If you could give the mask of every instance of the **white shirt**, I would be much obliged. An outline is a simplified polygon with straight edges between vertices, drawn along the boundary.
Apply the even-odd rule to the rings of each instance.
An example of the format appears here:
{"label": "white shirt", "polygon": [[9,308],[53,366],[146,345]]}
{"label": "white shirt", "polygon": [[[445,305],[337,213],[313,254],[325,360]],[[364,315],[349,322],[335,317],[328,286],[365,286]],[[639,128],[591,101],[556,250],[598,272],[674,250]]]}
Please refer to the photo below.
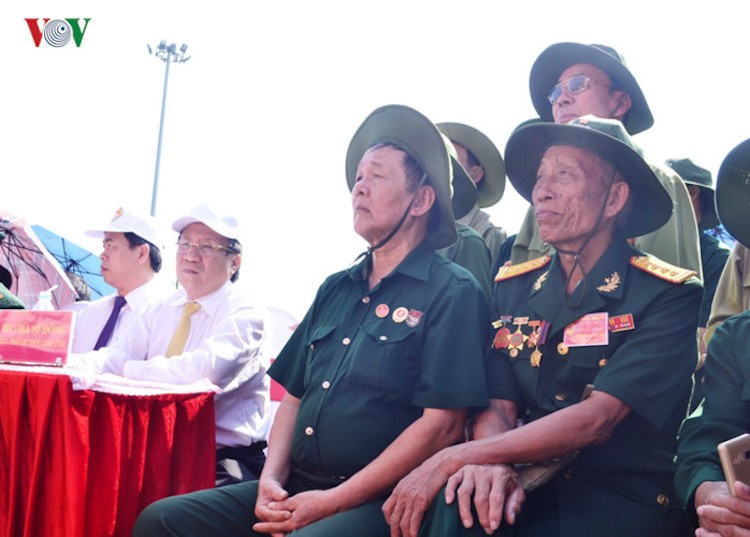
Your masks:
{"label": "white shirt", "polygon": [[110,346],[96,351],[69,357],[68,365],[101,373],[112,373],[135,379],[182,384],[208,379],[223,391],[215,397],[216,433],[217,448],[249,445],[266,438],[270,408],[270,381],[266,374],[271,361],[259,352],[264,331],[263,313],[250,305],[250,300],[233,284],[228,282],[216,292],[196,300],[202,306],[191,318],[191,326],[184,353],[170,358],[164,356],[179,321],[188,298],[184,290],[178,290],[161,303],[148,305],[110,342]]}
{"label": "white shirt", "polygon": [[[79,353],[93,350],[98,338],[112,311],[116,294],[111,294],[89,303],[84,307],[76,311],[72,347],[72,352]],[[154,278],[153,279],[125,295],[126,303],[120,311],[110,343],[115,339],[122,327],[126,325],[133,312],[137,311],[146,305],[162,301],[167,296],[167,292],[163,285]]]}

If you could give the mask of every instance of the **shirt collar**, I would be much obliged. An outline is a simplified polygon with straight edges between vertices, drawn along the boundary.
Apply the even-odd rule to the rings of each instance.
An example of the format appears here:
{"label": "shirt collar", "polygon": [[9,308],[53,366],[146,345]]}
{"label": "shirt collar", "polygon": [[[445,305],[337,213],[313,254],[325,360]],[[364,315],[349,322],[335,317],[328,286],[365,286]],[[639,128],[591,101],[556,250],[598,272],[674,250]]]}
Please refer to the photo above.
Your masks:
{"label": "shirt collar", "polygon": [[[411,251],[391,273],[382,280],[386,280],[399,273],[423,281],[427,281],[431,263],[426,261],[436,255],[425,239]],[[366,257],[347,271],[350,278],[354,281],[363,281],[365,278],[364,264],[370,262]]]}

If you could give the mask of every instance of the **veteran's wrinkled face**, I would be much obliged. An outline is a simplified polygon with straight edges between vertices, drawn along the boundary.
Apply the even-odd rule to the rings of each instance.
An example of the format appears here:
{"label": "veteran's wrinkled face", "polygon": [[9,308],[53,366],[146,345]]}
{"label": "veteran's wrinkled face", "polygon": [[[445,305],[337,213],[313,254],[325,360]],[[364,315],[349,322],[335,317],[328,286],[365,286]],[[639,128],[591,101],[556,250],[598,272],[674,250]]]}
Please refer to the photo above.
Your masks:
{"label": "veteran's wrinkled face", "polygon": [[405,152],[390,146],[372,148],[366,151],[358,165],[356,181],[352,190],[353,218],[354,230],[371,245],[376,244],[387,236],[397,225],[413,196],[407,189],[407,178],[404,164]]}
{"label": "veteran's wrinkled face", "polygon": [[585,90],[573,95],[564,84],[561,96],[552,106],[552,113],[555,123],[565,123],[588,114],[602,118],[622,120],[631,105],[630,97],[623,91],[611,88],[611,79],[605,71],[591,64],[575,64],[564,70],[558,78],[558,83],[564,82],[577,75],[582,75],[589,78],[589,82]]}
{"label": "veteran's wrinkled face", "polygon": [[577,251],[597,225],[597,219],[605,201],[605,185],[609,185],[615,169],[597,155],[585,149],[572,146],[553,146],[546,150],[541,160],[532,194],[532,199],[541,236],[543,240],[558,249]]}

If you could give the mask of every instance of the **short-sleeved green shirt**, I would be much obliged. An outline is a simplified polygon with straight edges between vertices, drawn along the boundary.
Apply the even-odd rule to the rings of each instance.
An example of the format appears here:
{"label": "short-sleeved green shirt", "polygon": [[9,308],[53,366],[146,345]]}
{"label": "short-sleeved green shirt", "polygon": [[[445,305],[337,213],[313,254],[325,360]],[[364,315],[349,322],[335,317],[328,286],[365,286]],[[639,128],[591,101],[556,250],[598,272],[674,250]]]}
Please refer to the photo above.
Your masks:
{"label": "short-sleeved green shirt", "polygon": [[750,431],[750,357],[747,350],[747,337],[750,332],[750,309],[725,321],[719,326],[709,344],[704,368],[703,391],[704,397],[702,405],[685,421],[680,432],[677,459],[676,485],[678,493],[692,519],[696,520],[693,498],[697,488],[703,481],[725,481],[717,450],[719,443]]}
{"label": "short-sleeved green shirt", "polygon": [[[691,375],[696,363],[697,351],[695,334],[702,291],[700,281],[684,273],[685,282],[663,280],[656,273],[670,277],[673,273],[659,269],[660,262],[649,257],[653,271],[637,267],[631,260],[645,255],[617,237],[570,298],[564,297],[565,279],[556,256],[548,263],[498,282],[494,294],[498,328],[488,360],[488,381],[491,398],[516,400],[527,412],[527,419],[536,419],[579,402],[588,384],[621,400],[632,410],[604,443],[584,448],[573,462],[557,493],[562,524],[575,522],[562,514],[582,510],[591,499],[577,493],[586,481],[612,483],[612,509],[627,509],[626,497],[659,510],[677,507],[672,484],[677,431],[686,411],[691,389]],[[588,322],[589,330],[581,329]]]}
{"label": "short-sleeved green shirt", "polygon": [[404,259],[396,269],[370,291],[360,263],[350,270],[331,275],[320,288],[312,306],[268,373],[292,395],[301,399],[292,446],[292,464],[304,471],[319,475],[349,477],[375,458],[428,408],[457,408],[486,406],[488,400],[484,368],[485,350],[489,342],[489,306],[479,286],[465,269],[435,254],[426,244],[422,243]]}

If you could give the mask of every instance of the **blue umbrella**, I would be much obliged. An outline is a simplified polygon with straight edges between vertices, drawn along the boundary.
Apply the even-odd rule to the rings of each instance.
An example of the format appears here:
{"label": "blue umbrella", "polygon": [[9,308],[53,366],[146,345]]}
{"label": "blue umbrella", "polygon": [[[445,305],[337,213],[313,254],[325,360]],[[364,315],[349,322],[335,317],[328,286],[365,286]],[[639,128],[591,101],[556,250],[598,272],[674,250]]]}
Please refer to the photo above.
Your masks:
{"label": "blue umbrella", "polygon": [[65,272],[70,272],[79,276],[86,282],[89,288],[91,301],[108,294],[114,293],[115,289],[105,282],[101,273],[100,260],[98,256],[75,244],[57,234],[38,225],[31,225],[32,228],[44,246],[59,263]]}

